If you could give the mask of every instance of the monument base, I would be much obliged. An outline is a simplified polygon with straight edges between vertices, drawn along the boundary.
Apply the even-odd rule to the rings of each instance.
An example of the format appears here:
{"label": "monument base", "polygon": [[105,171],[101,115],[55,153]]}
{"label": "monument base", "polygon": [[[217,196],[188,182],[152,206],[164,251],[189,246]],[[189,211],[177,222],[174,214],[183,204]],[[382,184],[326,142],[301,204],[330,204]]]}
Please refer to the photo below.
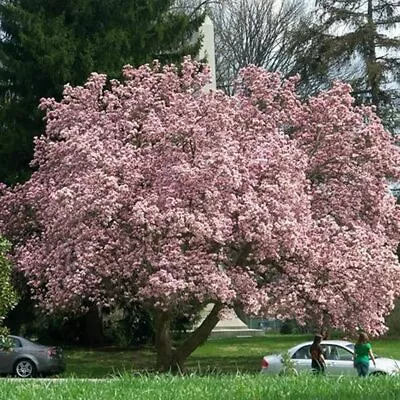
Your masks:
{"label": "monument base", "polygon": [[[264,336],[265,334],[264,330],[260,329],[251,329],[236,315],[235,311],[230,309],[230,310],[224,312],[224,318],[219,321],[210,334],[209,338],[237,337],[243,337]],[[196,324],[196,327],[199,326],[210,312],[214,304],[210,304],[205,307],[202,313],[202,317],[200,321]]]}

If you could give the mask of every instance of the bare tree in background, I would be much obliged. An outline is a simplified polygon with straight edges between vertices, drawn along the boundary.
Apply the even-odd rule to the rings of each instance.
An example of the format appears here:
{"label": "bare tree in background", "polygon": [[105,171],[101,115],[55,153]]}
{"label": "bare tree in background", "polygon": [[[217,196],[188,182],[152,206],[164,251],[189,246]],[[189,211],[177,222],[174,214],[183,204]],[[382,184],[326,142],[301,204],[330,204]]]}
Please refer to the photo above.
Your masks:
{"label": "bare tree in background", "polygon": [[217,86],[228,92],[232,92],[232,84],[240,69],[250,64],[256,65],[272,71],[278,71],[285,75],[290,74],[293,66],[296,52],[301,45],[296,39],[296,33],[309,17],[303,0],[233,0],[211,5],[212,15],[215,32],[215,43],[217,78]]}
{"label": "bare tree in background", "polygon": [[[279,71],[286,77],[300,72],[301,80],[298,88],[300,93],[304,98],[330,86],[334,79],[343,79],[350,81],[359,75],[360,66],[356,59],[354,63],[345,66],[332,63],[328,69],[324,69],[322,76],[314,71],[321,65],[321,53],[319,44],[309,37],[319,37],[321,33],[317,30],[316,15],[308,6],[311,1],[303,0],[176,0],[174,5],[187,13],[199,11],[205,11],[210,14],[214,24],[215,38],[216,72],[217,87],[229,93],[233,93],[233,83],[237,76],[240,69],[250,64],[256,65],[272,71]],[[313,73],[309,74],[309,68]]]}

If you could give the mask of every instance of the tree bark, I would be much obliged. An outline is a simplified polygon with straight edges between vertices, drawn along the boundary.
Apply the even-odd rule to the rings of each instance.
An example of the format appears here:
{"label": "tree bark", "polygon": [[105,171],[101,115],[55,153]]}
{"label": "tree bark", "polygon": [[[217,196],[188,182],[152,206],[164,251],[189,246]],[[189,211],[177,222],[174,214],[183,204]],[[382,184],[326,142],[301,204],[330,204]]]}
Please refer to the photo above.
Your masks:
{"label": "tree bark", "polygon": [[160,311],[156,310],[153,315],[154,317],[155,341],[155,346],[157,355],[156,366],[157,370],[164,372],[172,369],[172,359],[173,351],[171,337],[170,332],[170,328],[171,318],[169,312]]}
{"label": "tree bark", "polygon": [[223,307],[221,303],[216,303],[211,311],[207,316],[199,327],[191,333],[191,334],[176,350],[174,354],[174,360],[176,364],[182,370],[185,361],[192,353],[199,346],[205,342],[209,336],[213,328],[215,327],[219,320],[219,313]]}
{"label": "tree bark", "polygon": [[376,48],[375,39],[377,35],[376,26],[374,22],[373,13],[373,7],[372,0],[368,0],[367,7],[368,30],[368,34],[366,39],[367,53],[367,58],[366,62],[367,68],[367,75],[368,83],[370,87],[371,95],[371,103],[379,109],[380,101],[380,94],[379,96],[380,88],[381,74],[379,66],[377,62],[376,53]]}
{"label": "tree bark", "polygon": [[83,344],[93,346],[103,346],[106,342],[103,330],[103,321],[101,313],[97,306],[92,305],[86,314],[80,318],[81,325],[80,338],[80,343]]}
{"label": "tree bark", "polygon": [[320,330],[320,334],[321,334],[324,340],[330,339],[331,337],[331,321],[329,315],[325,312],[323,312],[323,318],[322,325]]}
{"label": "tree bark", "polygon": [[214,305],[210,313],[196,330],[192,332],[188,338],[177,348],[173,348],[170,330],[171,316],[168,312],[158,311],[153,312],[155,328],[155,345],[157,356],[156,366],[159,371],[164,372],[180,373],[184,371],[184,364],[187,359],[197,347],[204,343],[207,339],[212,330],[219,321],[219,313],[223,306],[219,303]]}

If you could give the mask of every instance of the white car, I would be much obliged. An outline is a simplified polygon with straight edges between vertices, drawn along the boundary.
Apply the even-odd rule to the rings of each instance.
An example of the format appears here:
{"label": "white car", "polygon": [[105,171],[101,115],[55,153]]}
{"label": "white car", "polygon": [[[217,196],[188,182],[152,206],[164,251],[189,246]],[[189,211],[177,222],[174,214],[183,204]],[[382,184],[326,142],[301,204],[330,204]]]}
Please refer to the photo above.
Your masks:
{"label": "white car", "polygon": [[[274,375],[281,374],[285,374],[288,370],[296,373],[305,372],[311,372],[311,358],[309,350],[312,342],[305,342],[293,347],[287,351],[287,357],[288,361],[285,361],[285,357],[281,354],[265,356],[262,361],[262,373]],[[341,375],[356,376],[357,372],[353,365],[353,360],[354,344],[350,342],[341,340],[324,340],[321,344],[326,361],[326,374],[333,375]],[[400,372],[400,361],[387,358],[379,357],[375,356],[376,366],[370,361],[369,375],[392,375]]]}

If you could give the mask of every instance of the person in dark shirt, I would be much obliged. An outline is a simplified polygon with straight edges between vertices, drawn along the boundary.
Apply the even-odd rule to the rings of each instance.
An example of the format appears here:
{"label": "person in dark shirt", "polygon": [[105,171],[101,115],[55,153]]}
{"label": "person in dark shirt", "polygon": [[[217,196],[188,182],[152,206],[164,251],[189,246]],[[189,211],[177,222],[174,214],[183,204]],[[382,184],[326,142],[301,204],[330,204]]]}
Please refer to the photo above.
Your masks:
{"label": "person in dark shirt", "polygon": [[311,362],[311,367],[314,374],[324,374],[325,372],[325,361],[322,350],[321,343],[322,339],[322,335],[315,335],[314,340],[310,348]]}

